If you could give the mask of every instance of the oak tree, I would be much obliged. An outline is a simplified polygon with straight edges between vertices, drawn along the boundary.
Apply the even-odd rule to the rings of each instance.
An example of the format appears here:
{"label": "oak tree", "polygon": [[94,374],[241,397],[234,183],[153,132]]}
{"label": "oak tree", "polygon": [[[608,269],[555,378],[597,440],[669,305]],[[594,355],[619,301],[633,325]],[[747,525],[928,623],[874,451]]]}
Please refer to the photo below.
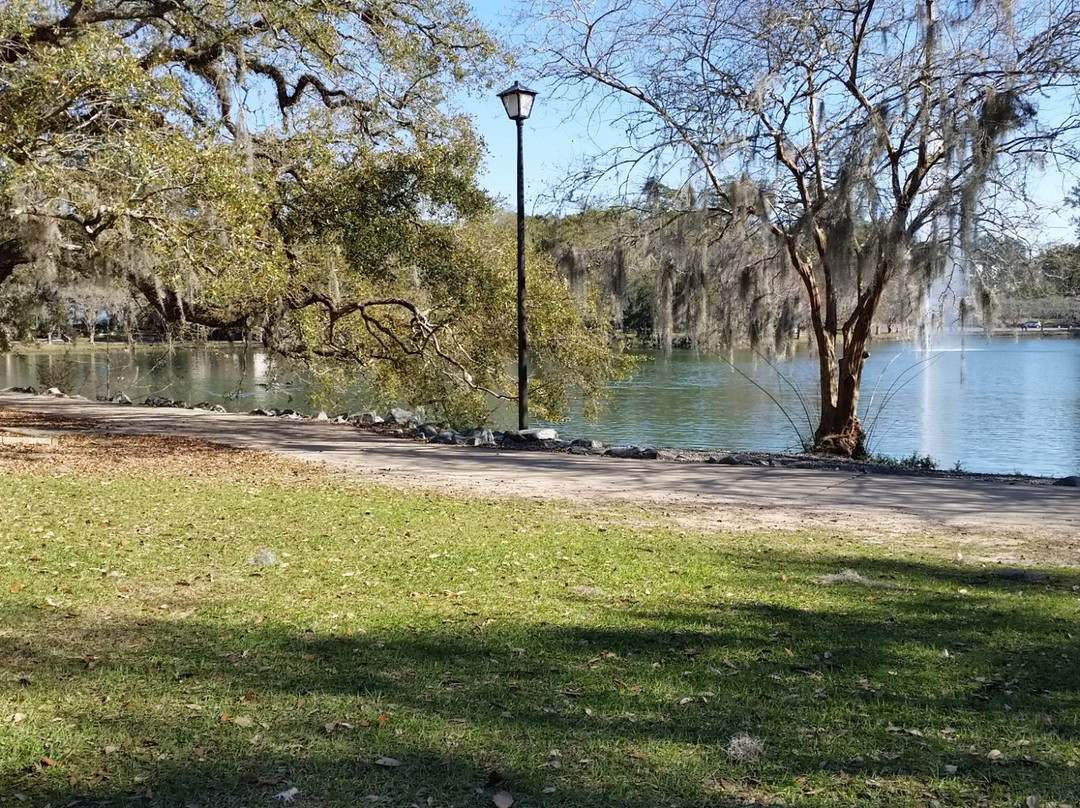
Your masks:
{"label": "oak tree", "polygon": [[[428,405],[436,413],[458,420],[480,420],[490,395],[509,396],[508,359],[514,355],[512,244],[475,179],[483,148],[468,119],[454,111],[453,96],[464,88],[480,89],[504,61],[495,42],[458,0],[232,0],[5,0],[0,20],[0,293],[8,284],[122,282],[140,295],[162,320],[256,334],[268,348],[306,362],[345,385],[362,376],[390,399]],[[557,414],[569,385],[595,394],[619,364],[602,329],[588,329],[574,313],[552,268],[538,262],[531,269],[535,359],[543,368],[531,400],[540,414]]]}

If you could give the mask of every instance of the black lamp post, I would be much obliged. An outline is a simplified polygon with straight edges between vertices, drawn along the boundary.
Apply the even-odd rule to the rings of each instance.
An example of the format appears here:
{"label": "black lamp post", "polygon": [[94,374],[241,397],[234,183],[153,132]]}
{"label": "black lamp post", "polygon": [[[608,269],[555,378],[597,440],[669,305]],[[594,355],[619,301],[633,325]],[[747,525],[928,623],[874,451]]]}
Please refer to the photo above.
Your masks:
{"label": "black lamp post", "polygon": [[519,428],[524,431],[528,425],[528,357],[525,304],[526,286],[525,263],[525,218],[522,135],[523,121],[530,116],[534,100],[537,93],[524,87],[515,81],[512,86],[498,94],[510,119],[516,122],[517,128],[517,316]]}

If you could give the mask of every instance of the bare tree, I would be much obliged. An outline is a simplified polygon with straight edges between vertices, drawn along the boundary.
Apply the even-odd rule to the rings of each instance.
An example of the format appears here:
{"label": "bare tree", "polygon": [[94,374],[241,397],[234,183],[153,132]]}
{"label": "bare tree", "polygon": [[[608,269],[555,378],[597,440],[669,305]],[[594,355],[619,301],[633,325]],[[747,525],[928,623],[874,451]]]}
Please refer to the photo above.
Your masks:
{"label": "bare tree", "polygon": [[[608,172],[637,168],[702,175],[718,201],[727,227],[752,219],[770,233],[804,288],[819,359],[820,416],[813,442],[817,450],[846,455],[863,454],[865,434],[858,412],[861,379],[875,315],[887,289],[897,285],[923,285],[951,269],[964,270],[967,253],[988,221],[1001,228],[1013,200],[1023,201],[1027,169],[1045,157],[1074,160],[1080,48],[1080,5],[1074,0],[924,0],[908,3],[851,0],[555,0],[547,5],[545,34],[538,52],[546,75],[557,77],[565,91],[598,100],[629,134],[626,142],[606,153],[600,163]],[[768,190],[754,199],[735,197],[731,178],[743,178]]]}

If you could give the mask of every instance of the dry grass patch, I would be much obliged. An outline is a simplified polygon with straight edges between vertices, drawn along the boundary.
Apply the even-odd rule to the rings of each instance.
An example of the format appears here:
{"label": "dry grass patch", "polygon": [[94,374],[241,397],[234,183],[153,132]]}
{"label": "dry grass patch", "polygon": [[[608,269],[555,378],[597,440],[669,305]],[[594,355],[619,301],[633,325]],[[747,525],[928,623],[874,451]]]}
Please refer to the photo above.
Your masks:
{"label": "dry grass patch", "polygon": [[178,436],[128,435],[107,434],[97,422],[66,419],[47,414],[0,409],[0,428],[41,431],[56,438],[54,445],[22,445],[0,446],[0,473],[16,474],[35,473],[68,473],[97,476],[105,479],[118,477],[167,477],[271,483],[315,482],[328,476],[320,465],[295,460],[271,453],[234,448],[202,440]]}

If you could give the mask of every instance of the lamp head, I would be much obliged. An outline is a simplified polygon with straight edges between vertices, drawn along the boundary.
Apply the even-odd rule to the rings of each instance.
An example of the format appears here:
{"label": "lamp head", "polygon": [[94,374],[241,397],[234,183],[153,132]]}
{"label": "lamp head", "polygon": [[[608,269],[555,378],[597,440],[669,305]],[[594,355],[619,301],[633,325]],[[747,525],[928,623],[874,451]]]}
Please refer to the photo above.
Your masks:
{"label": "lamp head", "polygon": [[521,121],[526,119],[530,116],[534,100],[537,93],[523,86],[516,80],[513,85],[498,94],[510,119],[516,121]]}

